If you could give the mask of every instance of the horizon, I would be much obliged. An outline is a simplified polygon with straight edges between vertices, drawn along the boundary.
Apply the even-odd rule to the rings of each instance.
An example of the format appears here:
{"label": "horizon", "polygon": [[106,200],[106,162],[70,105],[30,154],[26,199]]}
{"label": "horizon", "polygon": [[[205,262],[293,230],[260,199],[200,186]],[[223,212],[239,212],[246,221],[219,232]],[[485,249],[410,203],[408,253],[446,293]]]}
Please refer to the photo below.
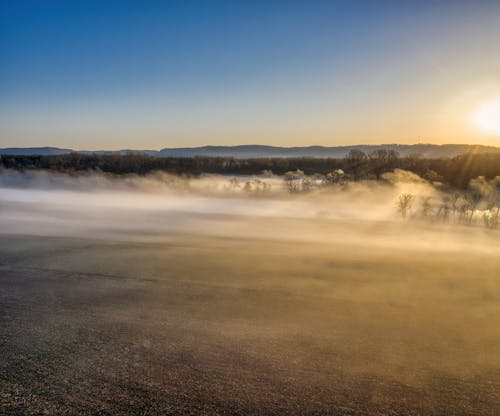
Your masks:
{"label": "horizon", "polygon": [[5,146],[0,149],[46,149],[69,150],[77,152],[108,151],[135,151],[139,152],[144,151],[154,151],[159,152],[163,150],[178,149],[185,149],[216,148],[220,147],[225,148],[250,147],[266,147],[286,149],[315,148],[345,148],[368,147],[400,146],[404,147],[425,146],[437,146],[441,147],[450,146],[471,146],[500,148],[500,145],[492,145],[477,143],[433,143],[427,142],[405,143],[356,143],[350,144],[328,145],[309,144],[301,146],[274,145],[268,144],[248,143],[239,144],[217,145],[210,144],[195,146],[163,147],[155,148],[78,148],[65,148],[51,145],[31,146]]}
{"label": "horizon", "polygon": [[1,2],[0,65],[0,147],[53,147],[110,150],[118,148],[137,149],[237,145],[254,142],[275,146],[349,146],[363,141],[369,145],[390,142],[408,144],[424,140],[434,144],[446,143],[496,145],[500,142],[499,126],[500,64],[496,51],[500,48],[500,5],[485,1],[417,5],[407,1],[355,2],[258,2],[243,4],[222,1],[208,4],[192,1],[180,2],[80,1],[51,1],[40,4],[32,2]]}
{"label": "horizon", "polygon": [[500,53],[500,0],[253,0],[0,0],[0,410],[8,415],[237,415],[500,415]]}

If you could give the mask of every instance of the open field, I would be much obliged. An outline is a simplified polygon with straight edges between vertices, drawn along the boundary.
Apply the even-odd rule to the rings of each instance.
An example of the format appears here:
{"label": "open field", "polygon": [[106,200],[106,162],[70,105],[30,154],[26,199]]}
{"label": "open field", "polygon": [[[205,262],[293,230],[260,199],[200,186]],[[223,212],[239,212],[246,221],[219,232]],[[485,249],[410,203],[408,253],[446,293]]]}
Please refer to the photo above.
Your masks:
{"label": "open field", "polygon": [[335,1],[202,1],[198,0],[126,1],[0,0],[0,416],[500,416],[500,0],[410,1],[381,0]]}
{"label": "open field", "polygon": [[271,203],[287,215],[274,215],[268,200],[237,199],[174,201],[149,207],[147,196],[129,195],[112,204],[103,197],[81,193],[66,200],[54,191],[3,190],[0,245],[0,406],[2,414],[138,414],[197,414],[471,415],[499,415],[500,411],[500,265],[497,232],[471,227],[437,227],[374,219],[376,206],[355,222],[340,201],[337,208],[344,218],[307,210],[318,201],[280,199]]}

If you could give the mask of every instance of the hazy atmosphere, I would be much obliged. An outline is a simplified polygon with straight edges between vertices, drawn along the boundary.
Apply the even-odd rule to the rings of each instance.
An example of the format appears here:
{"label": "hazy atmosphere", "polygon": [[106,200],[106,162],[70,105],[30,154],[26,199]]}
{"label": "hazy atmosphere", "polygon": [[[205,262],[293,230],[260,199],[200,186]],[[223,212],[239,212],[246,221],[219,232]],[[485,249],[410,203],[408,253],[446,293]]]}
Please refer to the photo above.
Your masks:
{"label": "hazy atmosphere", "polygon": [[498,416],[500,412],[500,3],[495,1],[130,1],[0,0],[0,415],[167,415]]}
{"label": "hazy atmosphere", "polygon": [[[220,414],[380,414],[390,410],[396,414],[498,414],[500,366],[498,252],[498,210],[488,205],[500,182],[479,179],[471,184],[481,197],[474,209],[446,211],[449,201],[446,188],[424,180],[412,173],[398,170],[384,174],[383,180],[316,186],[305,192],[306,179],[299,173],[283,177],[274,175],[235,177],[212,175],[190,178],[164,174],[112,176],[96,173],[69,175],[42,171],[22,172],[5,170],[0,177],[0,266],[2,286],[2,398],[6,414],[71,411],[83,414]],[[494,228],[484,220],[496,214]],[[401,204],[409,194],[414,203]]]}

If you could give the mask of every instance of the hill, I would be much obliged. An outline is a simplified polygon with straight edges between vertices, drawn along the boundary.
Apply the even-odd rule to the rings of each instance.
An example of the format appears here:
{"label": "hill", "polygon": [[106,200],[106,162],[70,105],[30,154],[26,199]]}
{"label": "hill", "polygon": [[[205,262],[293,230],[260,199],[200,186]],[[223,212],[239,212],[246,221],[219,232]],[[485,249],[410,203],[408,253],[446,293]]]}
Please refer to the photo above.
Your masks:
{"label": "hill", "polygon": [[466,153],[500,153],[500,148],[491,146],[459,144],[447,144],[443,145],[427,144],[404,145],[398,144],[383,144],[377,145],[333,146],[283,147],[260,145],[212,146],[177,148],[165,148],[159,151],[155,150],[136,150],[102,151],[81,151],[51,147],[21,148],[6,148],[0,149],[0,154],[7,155],[59,155],[73,152],[103,154],[145,154],[156,157],[195,157],[199,156],[218,157],[230,157],[242,159],[247,158],[299,158],[303,157],[320,158],[344,158],[350,150],[358,149],[368,153],[375,150],[384,149],[397,151],[402,157],[414,154],[418,154],[425,158],[451,158]]}
{"label": "hill", "polygon": [[0,154],[4,155],[23,156],[27,155],[28,156],[41,156],[58,155],[70,153],[74,150],[68,149],[52,147],[34,147],[28,148],[14,147],[12,148],[0,148]]}

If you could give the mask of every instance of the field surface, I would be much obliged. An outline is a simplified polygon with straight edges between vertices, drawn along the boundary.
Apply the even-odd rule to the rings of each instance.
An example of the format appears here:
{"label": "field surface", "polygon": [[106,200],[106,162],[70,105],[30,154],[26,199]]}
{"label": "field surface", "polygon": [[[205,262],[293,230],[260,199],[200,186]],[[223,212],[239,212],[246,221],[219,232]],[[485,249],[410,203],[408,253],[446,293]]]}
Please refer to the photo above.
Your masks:
{"label": "field surface", "polygon": [[0,413],[8,415],[50,414],[151,415],[281,414],[386,415],[500,415],[500,259],[496,251],[467,249],[462,247],[438,251],[401,244],[389,247],[353,240],[341,245],[342,235],[329,241],[300,241],[265,238],[173,232],[161,240],[145,239],[50,237],[6,233],[0,236]]}

